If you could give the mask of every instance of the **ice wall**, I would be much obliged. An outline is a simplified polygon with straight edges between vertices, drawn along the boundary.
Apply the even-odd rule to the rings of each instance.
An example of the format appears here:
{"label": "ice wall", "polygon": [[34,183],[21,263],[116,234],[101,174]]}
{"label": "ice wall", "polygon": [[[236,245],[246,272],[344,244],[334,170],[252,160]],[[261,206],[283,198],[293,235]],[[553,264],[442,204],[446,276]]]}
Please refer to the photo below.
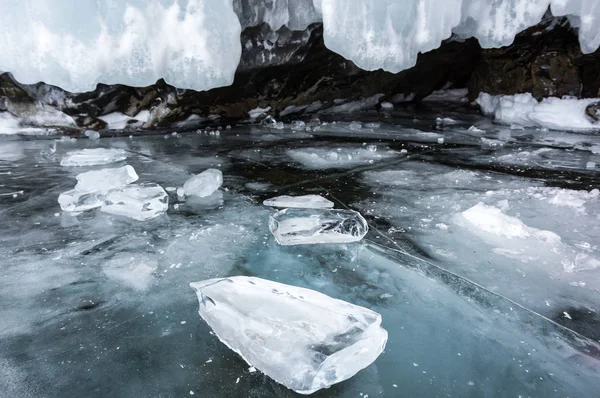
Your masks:
{"label": "ice wall", "polygon": [[239,38],[241,30],[238,19],[233,11],[230,0],[0,0],[0,70],[9,71],[22,83],[35,83],[40,81],[59,86],[69,91],[79,92],[93,90],[97,83],[121,83],[133,86],[147,86],[162,78],[175,86],[202,90],[231,84],[241,53]]}
{"label": "ice wall", "polygon": [[397,72],[415,65],[418,53],[435,49],[454,32],[463,37],[477,37],[485,48],[510,44],[518,32],[538,22],[550,5],[554,15],[568,15],[574,25],[579,27],[582,50],[589,53],[600,47],[600,31],[596,23],[600,18],[600,3],[596,0],[122,0],[0,0],[0,70],[11,71],[20,82],[29,83],[43,81],[74,92],[94,89],[97,83],[121,83],[133,86],[150,85],[161,77],[177,87],[201,90],[230,84],[241,56],[240,29],[266,22],[274,31],[285,25],[294,30],[303,30],[312,22],[323,21],[325,42],[329,48],[368,70],[382,69]]}

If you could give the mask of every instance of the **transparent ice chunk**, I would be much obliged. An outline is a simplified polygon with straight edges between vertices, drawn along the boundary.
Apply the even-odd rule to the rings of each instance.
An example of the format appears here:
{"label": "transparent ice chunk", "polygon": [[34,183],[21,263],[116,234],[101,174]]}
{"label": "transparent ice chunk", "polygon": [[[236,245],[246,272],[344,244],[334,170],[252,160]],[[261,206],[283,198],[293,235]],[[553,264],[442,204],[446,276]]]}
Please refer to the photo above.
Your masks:
{"label": "transparent ice chunk", "polygon": [[237,276],[223,279],[213,279],[190,284],[196,291],[199,301],[199,314],[213,330],[222,342],[245,359],[248,364],[261,371],[276,381],[301,394],[309,394],[350,378],[376,360],[385,347],[388,332],[381,327],[381,315],[368,309],[335,299],[315,291],[252,277]]}
{"label": "transparent ice chunk", "polygon": [[211,195],[223,184],[223,175],[221,171],[216,169],[208,169],[203,172],[188,179],[185,183],[183,187],[185,195],[190,196],[206,197]]}
{"label": "transparent ice chunk", "polygon": [[319,195],[290,196],[284,195],[265,200],[263,204],[267,206],[282,208],[305,208],[309,209],[326,208],[332,208],[335,204],[327,199]]}
{"label": "transparent ice chunk", "polygon": [[125,160],[127,157],[127,152],[121,149],[111,148],[95,148],[91,149],[85,149],[68,152],[65,157],[61,161],[61,166],[87,166],[104,165],[119,162]]}
{"label": "transparent ice chunk", "polygon": [[134,184],[112,190],[106,196],[103,204],[101,208],[103,212],[126,217],[141,221],[148,220],[159,216],[166,212],[168,208],[168,195],[162,187],[154,183],[145,183],[141,184]]}
{"label": "transparent ice chunk", "polygon": [[75,188],[77,190],[87,192],[92,192],[97,191],[106,193],[111,190],[131,183],[137,181],[139,177],[132,166],[128,165],[120,168],[108,168],[99,170],[95,170],[79,174],[76,178],[78,182]]}
{"label": "transparent ice chunk", "polygon": [[368,231],[368,224],[361,214],[352,210],[296,209],[291,208],[280,211],[270,216],[269,227],[271,232],[279,244],[284,245],[316,244],[323,243],[347,243],[360,241]]}
{"label": "transparent ice chunk", "polygon": [[98,192],[89,192],[74,189],[64,192],[59,195],[58,202],[63,211],[72,212],[81,212],[100,207],[103,203],[103,195]]}

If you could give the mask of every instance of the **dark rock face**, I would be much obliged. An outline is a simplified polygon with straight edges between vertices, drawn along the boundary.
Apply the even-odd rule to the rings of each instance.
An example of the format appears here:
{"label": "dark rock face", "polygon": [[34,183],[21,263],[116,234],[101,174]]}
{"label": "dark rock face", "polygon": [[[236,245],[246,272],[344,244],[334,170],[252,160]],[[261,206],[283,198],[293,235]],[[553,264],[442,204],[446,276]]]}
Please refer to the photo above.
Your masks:
{"label": "dark rock face", "polygon": [[520,33],[512,45],[497,49],[484,49],[468,85],[470,99],[474,99],[482,92],[508,95],[531,92],[537,99],[553,96],[597,97],[600,80],[600,53],[585,55],[581,53],[577,32],[572,27],[566,17],[555,18],[548,16],[539,24]]}
{"label": "dark rock face", "polygon": [[[245,29],[241,36],[243,54],[232,85],[203,92],[177,89],[161,80],[149,87],[137,88],[119,85],[99,85],[93,92],[73,94],[45,84],[21,85],[8,74],[0,75],[0,112],[10,112],[18,117],[39,109],[55,108],[72,117],[80,128],[103,129],[108,125],[99,118],[116,111],[143,121],[132,121],[136,127],[163,127],[188,120],[198,123],[230,123],[249,120],[248,112],[256,108],[269,109],[268,113],[278,118],[301,112],[325,111],[338,108],[342,102],[362,100],[364,106],[373,106],[382,101],[400,102],[405,101],[419,102],[433,91],[443,88],[469,88],[469,97],[474,100],[481,92],[506,95],[529,92],[539,99],[550,96],[600,97],[600,53],[585,55],[581,53],[576,30],[572,28],[566,18],[555,18],[548,14],[541,23],[519,34],[512,45],[503,48],[482,50],[476,40],[447,40],[437,49],[420,55],[414,67],[396,74],[381,71],[366,72],[324,46],[322,24],[313,24],[303,31],[291,31],[284,26],[275,33],[265,24]],[[592,118],[597,117],[596,110],[590,109],[587,114]]]}

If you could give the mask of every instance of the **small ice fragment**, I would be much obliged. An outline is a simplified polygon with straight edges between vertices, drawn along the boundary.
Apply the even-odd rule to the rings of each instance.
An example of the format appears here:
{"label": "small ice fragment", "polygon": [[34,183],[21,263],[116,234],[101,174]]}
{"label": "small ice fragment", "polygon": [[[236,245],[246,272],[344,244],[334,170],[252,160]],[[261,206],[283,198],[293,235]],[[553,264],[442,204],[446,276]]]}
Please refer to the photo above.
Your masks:
{"label": "small ice fragment", "polygon": [[285,126],[283,122],[279,121],[279,123],[278,121],[275,127],[275,129],[282,130],[286,127]]}
{"label": "small ice fragment", "polygon": [[394,105],[392,103],[388,102],[382,102],[381,105],[381,109],[386,110],[392,110],[394,109]]}
{"label": "small ice fragment", "polygon": [[420,366],[416,363],[413,363],[414,368],[415,367],[416,367]]}
{"label": "small ice fragment", "polygon": [[252,366],[248,368],[249,373],[254,373],[256,372],[256,368]]}
{"label": "small ice fragment", "polygon": [[261,126],[269,128],[277,128],[277,123],[276,119],[269,115],[265,117],[260,123]]}
{"label": "small ice fragment", "polygon": [[139,177],[132,166],[128,165],[119,168],[110,168],[90,171],[79,174],[76,178],[78,182],[74,189],[85,192],[100,192],[105,193],[112,189],[118,188],[131,183],[137,181]]}
{"label": "small ice fragment", "polygon": [[334,151],[327,153],[327,159],[333,161],[337,161],[339,158],[339,156],[337,152],[332,152]]}
{"label": "small ice fragment", "polygon": [[363,129],[362,128],[362,123],[356,121],[352,121],[349,126],[350,130],[354,131]]}
{"label": "small ice fragment", "polygon": [[312,127],[316,127],[321,125],[321,120],[317,117],[313,117],[309,122],[309,126]]}
{"label": "small ice fragment", "polygon": [[194,393],[191,389],[189,393],[190,395],[194,395]]}
{"label": "small ice fragment", "polygon": [[563,312],[564,317],[570,320],[572,320],[572,318],[568,312]]}
{"label": "small ice fragment", "polygon": [[396,388],[399,386],[397,384],[393,384],[392,387]]}
{"label": "small ice fragment", "polygon": [[285,209],[270,216],[269,221],[269,227],[277,242],[282,245],[318,244],[323,243],[347,243],[360,241],[368,231],[368,224],[361,214],[351,210]]}
{"label": "small ice fragment", "polygon": [[380,297],[380,298],[385,299],[393,297],[393,295],[388,293],[383,293],[385,294],[381,294]]}
{"label": "small ice fragment", "polygon": [[376,152],[377,150],[377,145],[368,145],[367,148],[368,151],[372,152]]}
{"label": "small ice fragment", "polygon": [[176,189],[176,193],[179,198],[184,198],[185,196],[185,192],[184,188],[180,187]]}
{"label": "small ice fragment", "polygon": [[469,381],[467,384],[470,386],[474,386],[476,384],[472,381]]}
{"label": "small ice fragment", "polygon": [[440,144],[444,144],[444,139],[445,138],[441,137],[437,139],[437,143]]}
{"label": "small ice fragment", "polygon": [[185,195],[203,197],[209,196],[215,192],[223,183],[223,175],[221,171],[216,169],[207,169],[201,173],[192,177],[186,181],[183,187]]}
{"label": "small ice fragment", "polygon": [[86,130],[84,134],[91,140],[96,140],[100,138],[100,134],[96,131],[92,130]]}
{"label": "small ice fragment", "polygon": [[404,154],[408,153],[408,150],[407,149],[403,149],[399,152],[402,154]]}
{"label": "small ice fragment", "polygon": [[586,163],[586,169],[591,170],[596,168],[596,163],[592,161],[590,161]]}
{"label": "small ice fragment", "polygon": [[369,128],[376,129],[380,128],[381,124],[376,122],[371,122],[373,123],[367,123],[366,122],[365,127]]}
{"label": "small ice fragment", "polygon": [[168,196],[162,187],[154,183],[145,183],[143,184],[134,184],[112,190],[106,196],[100,211],[112,214],[126,217],[141,221],[148,220],[159,216],[166,212],[168,208]]}
{"label": "small ice fragment", "polygon": [[184,325],[185,323],[186,325],[186,321],[181,321],[180,324]]}
{"label": "small ice fragment", "polygon": [[481,140],[481,147],[484,149],[495,149],[503,147],[506,143],[503,141],[498,140],[494,139],[489,139],[482,137]]}
{"label": "small ice fragment", "polygon": [[376,360],[383,350],[387,341],[387,333],[381,326],[381,315],[366,308],[335,299],[315,291],[252,277],[237,276],[223,279],[213,279],[190,284],[195,289],[199,302],[199,313],[223,343],[236,352],[249,364],[283,385],[299,393],[310,394],[350,378]]}
{"label": "small ice fragment", "polygon": [[436,227],[437,228],[443,230],[448,230],[448,225],[447,225],[443,223],[439,223],[435,225]]}
{"label": "small ice fragment", "polygon": [[478,133],[482,133],[486,131],[480,129],[473,125],[468,129],[469,132]]}
{"label": "small ice fragment", "polygon": [[81,212],[97,208],[102,206],[104,197],[103,194],[96,192],[84,192],[74,189],[61,193],[58,198],[58,203],[63,211],[72,212]]}
{"label": "small ice fragment", "polygon": [[239,376],[236,381],[236,384],[238,384],[240,380]]}
{"label": "small ice fragment", "polygon": [[294,130],[305,130],[306,126],[306,123],[303,121],[296,120],[291,122],[291,129]]}
{"label": "small ice fragment", "polygon": [[61,166],[88,166],[103,165],[122,161],[127,158],[127,152],[121,149],[109,148],[111,149],[101,148],[95,148],[93,149],[85,149],[68,152],[65,157],[61,161]]}
{"label": "small ice fragment", "polygon": [[314,209],[321,208],[333,208],[334,203],[319,195],[290,196],[284,195],[265,200],[263,204],[267,206],[282,208],[310,208]]}
{"label": "small ice fragment", "polygon": [[165,190],[166,191],[170,193],[176,192],[177,188],[173,187],[166,187]]}

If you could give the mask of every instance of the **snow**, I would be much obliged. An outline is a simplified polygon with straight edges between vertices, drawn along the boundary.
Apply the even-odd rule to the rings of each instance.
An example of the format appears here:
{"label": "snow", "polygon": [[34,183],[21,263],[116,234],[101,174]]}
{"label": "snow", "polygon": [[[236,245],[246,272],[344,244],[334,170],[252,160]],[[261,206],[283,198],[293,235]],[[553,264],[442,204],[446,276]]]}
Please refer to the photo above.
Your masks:
{"label": "snow", "polygon": [[85,149],[68,152],[61,160],[61,166],[70,167],[78,167],[89,166],[104,165],[119,162],[125,160],[127,157],[127,152],[122,149],[110,148],[94,148],[92,149]]}
{"label": "snow", "polygon": [[493,96],[486,93],[481,93],[476,102],[481,108],[484,114],[493,116],[497,122],[513,126],[526,127],[533,127],[581,132],[600,130],[600,124],[594,123],[586,116],[585,110],[587,106],[597,101],[597,99],[590,99],[546,98],[539,102],[529,93],[509,96]]}
{"label": "snow", "polygon": [[97,117],[101,120],[107,123],[107,129],[119,130],[124,129],[128,127],[141,127],[142,125],[150,120],[150,112],[146,110],[138,113],[135,117],[131,117],[127,115],[117,112],[112,113]]}
{"label": "snow", "polygon": [[183,187],[183,193],[187,196],[207,197],[213,194],[223,183],[223,174],[220,170],[214,169],[207,169],[201,173],[192,177],[186,181]]}
{"label": "snow", "polygon": [[368,224],[361,214],[352,210],[334,210],[300,209],[291,208],[282,210],[270,216],[269,221],[269,229],[279,244],[284,245],[295,245],[329,243],[348,243],[360,241],[368,231]]}
{"label": "snow", "polygon": [[199,313],[223,343],[238,354],[249,364],[290,389],[301,394],[310,394],[348,379],[375,361],[385,347],[388,334],[381,326],[381,315],[366,308],[335,299],[316,291],[253,277],[236,276],[222,279],[212,279],[189,284],[196,291],[199,302]]}
{"label": "snow", "polygon": [[310,209],[325,208],[332,208],[335,204],[327,199],[319,195],[289,196],[285,195],[267,199],[262,203],[267,206],[282,208],[306,208]]}
{"label": "snow", "polygon": [[101,207],[101,211],[115,215],[134,219],[140,221],[145,221],[159,216],[166,212],[168,208],[168,195],[160,185],[153,183],[145,183],[141,184],[134,184],[112,190],[107,194]]}

